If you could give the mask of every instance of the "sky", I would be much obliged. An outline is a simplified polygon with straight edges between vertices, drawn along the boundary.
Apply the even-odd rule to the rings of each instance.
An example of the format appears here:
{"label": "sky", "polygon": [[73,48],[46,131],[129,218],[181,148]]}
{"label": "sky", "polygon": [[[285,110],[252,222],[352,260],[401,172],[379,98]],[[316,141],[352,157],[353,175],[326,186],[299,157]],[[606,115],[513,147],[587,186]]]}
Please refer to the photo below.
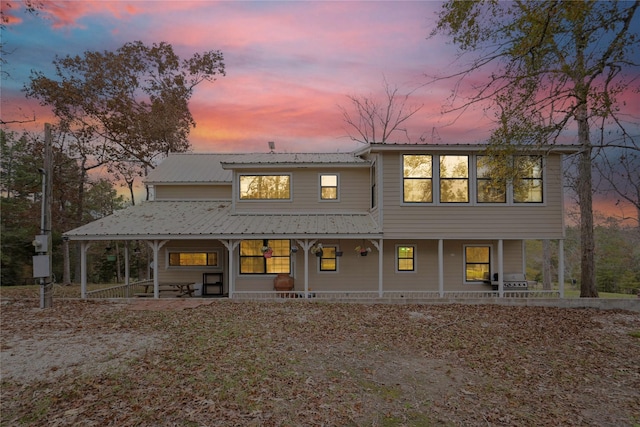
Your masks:
{"label": "sky", "polygon": [[[20,2],[12,2],[11,21],[3,35],[9,55],[6,69],[10,77],[2,83],[4,121],[22,116],[44,118],[48,112],[32,100],[26,100],[20,90],[28,80],[30,69],[53,74],[52,62],[55,56],[75,55],[90,50],[114,50],[127,42],[140,40],[148,45],[162,41],[170,43],[181,58],[187,58],[197,52],[219,50],[224,54],[226,74],[213,83],[202,83],[196,89],[189,105],[197,125],[191,132],[190,140],[195,151],[248,151],[265,149],[268,141],[274,141],[280,151],[349,151],[358,146],[349,137],[340,107],[350,107],[349,95],[378,97],[384,89],[384,80],[404,94],[414,91],[408,104],[423,107],[408,125],[412,142],[422,137],[446,138],[456,142],[478,142],[487,138],[488,132],[448,126],[453,119],[440,117],[441,103],[449,95],[445,86],[425,88],[426,74],[445,71],[452,61],[451,48],[441,39],[429,39],[440,3],[435,2],[327,1],[232,1],[52,1],[35,17],[20,11]],[[397,134],[399,142],[407,141],[405,135]]]}
{"label": "sky", "polygon": [[[196,124],[190,135],[191,148],[197,152],[229,152],[268,151],[267,141],[274,141],[278,152],[350,152],[361,145],[350,140],[340,107],[350,108],[349,96],[380,97],[383,93],[385,80],[400,93],[411,93],[409,104],[423,108],[406,123],[409,135],[396,134],[397,142],[416,142],[422,137],[428,142],[455,144],[485,142],[489,136],[492,120],[479,105],[460,117],[440,114],[456,82],[448,81],[426,86],[430,76],[450,73],[457,65],[455,48],[443,37],[430,37],[442,3],[434,1],[168,1],[104,1],[100,0],[48,1],[36,16],[25,13],[21,1],[2,2],[3,12],[10,19],[2,33],[3,49],[8,53],[3,69],[0,106],[3,121],[24,121],[36,117],[36,122],[10,125],[9,129],[42,132],[44,122],[56,122],[48,108],[39,106],[36,100],[27,100],[22,91],[32,69],[54,77],[53,61],[56,56],[81,55],[86,51],[114,51],[125,43],[139,40],[146,44],[168,42],[183,60],[198,52],[220,50],[224,56],[226,74],[212,83],[204,82],[197,87],[189,105]],[[481,82],[487,75],[477,74],[472,77]]]}

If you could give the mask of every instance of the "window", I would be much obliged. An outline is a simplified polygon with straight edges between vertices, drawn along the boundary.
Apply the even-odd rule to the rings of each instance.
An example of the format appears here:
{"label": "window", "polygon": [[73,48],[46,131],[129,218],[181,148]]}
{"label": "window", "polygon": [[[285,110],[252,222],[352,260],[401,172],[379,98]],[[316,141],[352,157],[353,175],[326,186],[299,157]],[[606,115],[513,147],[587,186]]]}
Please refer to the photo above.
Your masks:
{"label": "window", "polygon": [[477,156],[476,161],[477,185],[477,203],[506,203],[506,186],[505,182],[494,179],[491,176],[491,168],[488,156]]}
{"label": "window", "polygon": [[188,267],[195,266],[214,267],[219,266],[218,261],[218,252],[169,252],[169,267]]}
{"label": "window", "polygon": [[[240,242],[240,274],[265,274],[290,273],[290,240],[244,240]],[[264,246],[272,249],[271,257],[265,257],[263,250]]]}
{"label": "window", "polygon": [[432,155],[403,155],[403,201],[406,203],[429,203],[433,201],[433,194]]}
{"label": "window", "polygon": [[377,205],[377,173],[376,162],[373,162],[371,169],[371,179],[370,177],[371,185],[371,208],[375,208]]}
{"label": "window", "polygon": [[469,177],[468,156],[464,155],[442,155],[440,158],[440,202],[445,203],[465,203],[469,202]]}
{"label": "window", "polygon": [[323,253],[320,259],[320,271],[337,271],[337,264],[336,247],[331,247],[323,246]]}
{"label": "window", "polygon": [[240,200],[277,200],[290,199],[290,175],[240,175]]}
{"label": "window", "polygon": [[490,246],[465,246],[465,282],[479,282],[487,280],[490,276]]}
{"label": "window", "polygon": [[415,271],[415,246],[396,246],[396,265],[397,271],[402,272],[411,271]]}
{"label": "window", "polygon": [[338,175],[334,174],[321,174],[320,177],[320,196],[321,200],[338,200]]}
{"label": "window", "polygon": [[515,203],[541,203],[543,200],[543,170],[542,157],[538,156],[517,156],[513,158],[516,172],[516,177],[513,182],[513,197]]}

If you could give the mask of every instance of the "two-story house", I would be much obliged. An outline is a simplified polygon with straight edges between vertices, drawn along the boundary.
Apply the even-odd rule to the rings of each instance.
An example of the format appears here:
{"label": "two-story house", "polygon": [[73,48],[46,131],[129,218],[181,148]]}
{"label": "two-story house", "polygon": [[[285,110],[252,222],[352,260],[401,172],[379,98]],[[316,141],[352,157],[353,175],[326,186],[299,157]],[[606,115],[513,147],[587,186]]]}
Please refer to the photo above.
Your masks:
{"label": "two-story house", "polygon": [[82,242],[82,290],[86,296],[86,252],[92,241],[107,240],[146,242],[153,250],[154,297],[158,297],[162,283],[202,283],[202,294],[235,298],[277,296],[273,280],[280,274],[293,277],[293,290],[282,295],[321,298],[413,298],[497,296],[528,292],[525,277],[525,240],[546,239],[559,241],[559,280],[562,284],[564,223],[562,156],[576,151],[575,146],[556,146],[509,156],[519,175],[505,181],[494,180],[489,173],[485,145],[369,144],[352,153],[329,153],[171,154],[146,179],[153,199],[65,233],[66,238]]}

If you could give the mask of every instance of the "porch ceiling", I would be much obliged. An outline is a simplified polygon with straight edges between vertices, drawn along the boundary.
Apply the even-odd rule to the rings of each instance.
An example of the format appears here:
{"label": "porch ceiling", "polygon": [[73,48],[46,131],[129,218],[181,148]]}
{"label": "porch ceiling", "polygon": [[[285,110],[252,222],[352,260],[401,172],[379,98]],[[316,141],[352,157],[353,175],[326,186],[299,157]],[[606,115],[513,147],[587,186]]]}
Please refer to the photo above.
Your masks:
{"label": "porch ceiling", "polygon": [[247,238],[251,236],[258,236],[267,238],[288,237],[292,238],[305,236],[312,237],[339,237],[376,238],[382,236],[381,229],[368,213],[323,214],[313,213],[287,214],[268,213],[262,214],[232,214],[230,201],[153,201],[134,206],[118,211],[111,215],[64,233],[71,240],[111,240],[156,239]]}

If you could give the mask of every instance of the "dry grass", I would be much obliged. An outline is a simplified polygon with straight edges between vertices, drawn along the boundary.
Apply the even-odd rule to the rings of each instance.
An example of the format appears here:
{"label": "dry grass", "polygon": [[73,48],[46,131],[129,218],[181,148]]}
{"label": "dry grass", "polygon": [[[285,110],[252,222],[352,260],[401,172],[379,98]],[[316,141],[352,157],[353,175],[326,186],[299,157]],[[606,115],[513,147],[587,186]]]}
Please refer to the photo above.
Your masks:
{"label": "dry grass", "polygon": [[[52,309],[40,310],[34,300],[4,298],[2,302],[2,425],[74,425],[211,426],[370,425],[374,426],[427,425],[558,425],[631,426],[640,424],[640,314],[627,312],[471,305],[393,305],[333,304],[291,300],[263,303],[210,300],[197,307],[189,301],[139,301],[133,304],[56,300]],[[47,358],[69,345],[84,358]],[[14,373],[21,370],[34,370],[36,375]],[[27,347],[37,345],[38,357]]]}

